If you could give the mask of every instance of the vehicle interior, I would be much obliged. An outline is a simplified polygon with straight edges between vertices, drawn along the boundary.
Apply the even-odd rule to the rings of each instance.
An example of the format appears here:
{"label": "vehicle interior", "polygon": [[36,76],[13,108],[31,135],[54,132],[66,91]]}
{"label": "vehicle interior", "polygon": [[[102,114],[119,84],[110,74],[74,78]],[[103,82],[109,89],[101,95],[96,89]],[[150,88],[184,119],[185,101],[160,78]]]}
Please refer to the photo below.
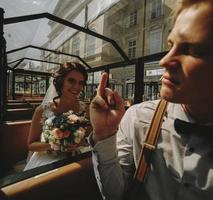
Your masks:
{"label": "vehicle interior", "polygon": [[[166,53],[166,46],[158,49],[152,45],[153,49],[147,48],[145,26],[148,22],[149,11],[144,10],[149,5],[148,1],[113,0],[109,1],[86,0],[82,1],[36,0],[17,0],[13,1],[1,0],[0,5],[0,122],[0,189],[0,199],[15,199],[19,200],[32,199],[74,199],[78,200],[89,199],[102,199],[95,177],[92,164],[92,148],[88,151],[53,163],[25,171],[23,170],[31,154],[28,149],[27,142],[32,117],[36,107],[41,104],[49,84],[50,78],[59,65],[67,61],[80,62],[87,70],[89,77],[82,99],[88,106],[93,97],[98,84],[100,74],[104,71],[109,73],[108,87],[118,91],[125,101],[125,108],[148,99],[157,99],[160,86],[159,79],[162,73],[158,62]],[[159,17],[166,18],[171,9],[166,4],[161,4],[162,12]],[[138,48],[133,40],[126,41],[134,31],[133,38],[137,36]],[[125,15],[128,10],[131,16],[120,17]],[[85,46],[79,44],[84,38]],[[136,11],[138,15],[134,19]],[[170,30],[168,26],[165,32]],[[161,35],[162,39],[167,36]]]}

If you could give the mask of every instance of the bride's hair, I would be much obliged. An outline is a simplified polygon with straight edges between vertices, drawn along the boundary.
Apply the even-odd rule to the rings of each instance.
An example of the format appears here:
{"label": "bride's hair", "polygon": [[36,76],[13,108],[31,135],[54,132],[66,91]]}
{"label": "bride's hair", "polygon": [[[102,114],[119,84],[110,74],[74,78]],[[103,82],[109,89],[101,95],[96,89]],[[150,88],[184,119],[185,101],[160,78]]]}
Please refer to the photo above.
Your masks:
{"label": "bride's hair", "polygon": [[61,67],[56,71],[54,75],[53,84],[55,88],[58,95],[59,96],[57,96],[53,98],[53,102],[56,104],[55,100],[61,97],[62,93],[63,84],[65,76],[70,72],[74,70],[82,74],[84,78],[84,83],[86,86],[86,82],[88,78],[88,75],[86,69],[85,70],[84,66],[79,63],[72,62],[68,62],[59,66]]}

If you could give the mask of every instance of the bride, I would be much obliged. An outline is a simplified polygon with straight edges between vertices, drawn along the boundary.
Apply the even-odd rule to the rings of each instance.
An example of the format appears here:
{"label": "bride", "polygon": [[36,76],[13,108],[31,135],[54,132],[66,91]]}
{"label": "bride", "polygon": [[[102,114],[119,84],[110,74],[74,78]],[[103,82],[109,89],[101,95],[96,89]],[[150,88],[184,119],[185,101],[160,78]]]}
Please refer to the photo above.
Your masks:
{"label": "bride", "polygon": [[67,154],[62,152],[56,154],[51,147],[49,143],[45,143],[42,136],[42,132],[45,120],[56,115],[72,110],[76,113],[86,111],[86,107],[84,103],[78,100],[79,95],[83,90],[87,80],[88,75],[85,69],[81,64],[68,62],[63,65],[55,72],[53,80],[47,92],[41,105],[37,107],[35,111],[32,119],[32,123],[30,129],[28,141],[28,147],[31,152],[34,152],[28,162],[24,169],[26,170],[47,164],[66,158]]}

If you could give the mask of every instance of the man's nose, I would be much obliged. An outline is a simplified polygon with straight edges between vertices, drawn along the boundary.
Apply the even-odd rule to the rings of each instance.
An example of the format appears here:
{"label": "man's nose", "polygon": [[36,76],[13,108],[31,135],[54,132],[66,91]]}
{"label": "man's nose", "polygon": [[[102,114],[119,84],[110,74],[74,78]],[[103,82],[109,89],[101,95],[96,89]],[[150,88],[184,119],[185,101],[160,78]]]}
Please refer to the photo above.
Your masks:
{"label": "man's nose", "polygon": [[159,63],[161,67],[167,68],[170,67],[170,68],[173,67],[177,67],[175,66],[179,65],[179,58],[176,52],[174,51],[176,50],[170,50],[160,61]]}

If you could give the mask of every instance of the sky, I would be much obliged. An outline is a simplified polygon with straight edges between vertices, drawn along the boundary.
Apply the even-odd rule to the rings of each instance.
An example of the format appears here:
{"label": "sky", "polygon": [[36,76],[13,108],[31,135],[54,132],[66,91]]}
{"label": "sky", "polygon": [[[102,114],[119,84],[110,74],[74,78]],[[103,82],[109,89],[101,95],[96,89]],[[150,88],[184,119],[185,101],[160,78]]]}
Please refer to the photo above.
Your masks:
{"label": "sky", "polygon": [[[28,45],[33,45],[40,46],[45,43],[49,39],[47,37],[51,30],[48,24],[48,19],[43,19],[41,20],[36,20],[6,25],[4,27],[4,36],[6,40],[6,51],[22,47]],[[36,14],[46,12],[52,13],[54,9],[57,4],[58,0],[0,0],[0,7],[4,9],[4,18],[16,17],[19,16]],[[38,59],[40,55],[40,51],[31,50],[30,48],[14,53],[8,55],[8,62],[16,60],[25,57],[29,57],[32,53]]]}

